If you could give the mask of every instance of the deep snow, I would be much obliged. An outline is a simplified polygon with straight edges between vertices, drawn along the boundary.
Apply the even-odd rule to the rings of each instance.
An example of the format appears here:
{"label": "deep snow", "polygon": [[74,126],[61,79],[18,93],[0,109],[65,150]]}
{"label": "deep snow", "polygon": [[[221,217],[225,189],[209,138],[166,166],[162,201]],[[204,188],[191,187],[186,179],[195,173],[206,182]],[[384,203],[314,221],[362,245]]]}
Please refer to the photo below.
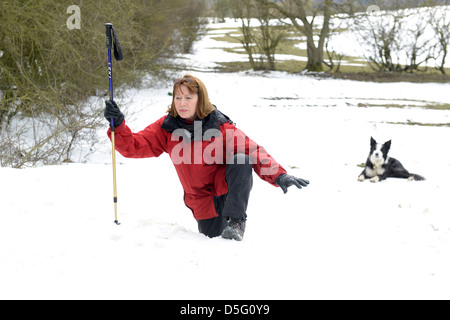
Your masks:
{"label": "deep snow", "polygon": [[[243,242],[207,238],[198,234],[195,220],[182,201],[182,189],[168,155],[155,159],[126,159],[117,154],[118,168],[119,226],[113,225],[112,174],[109,144],[107,140],[83,163],[25,169],[0,168],[0,299],[402,299],[450,299],[450,232],[449,203],[450,151],[448,147],[449,127],[392,124],[397,122],[450,123],[450,111],[434,110],[411,106],[448,102],[449,84],[374,83],[324,79],[276,72],[266,74],[253,72],[230,74],[209,73],[214,62],[226,58],[213,40],[206,37],[197,44],[191,64],[198,71],[191,72],[203,80],[208,87],[211,100],[248,135],[260,144],[292,174],[310,180],[310,186],[301,190],[290,188],[287,194],[255,177],[248,213],[247,231]],[[371,136],[380,141],[392,139],[391,155],[401,161],[409,171],[425,176],[428,180],[418,183],[394,178],[376,184],[356,181],[361,169],[357,165],[366,161]],[[159,89],[129,90],[123,104],[129,103],[128,111],[134,115],[127,122],[133,130],[140,130],[163,115],[171,99],[167,94],[172,87],[164,85]],[[410,106],[403,108],[385,108],[389,104]],[[105,137],[106,126],[98,135]],[[365,103],[381,107],[364,107]]]}

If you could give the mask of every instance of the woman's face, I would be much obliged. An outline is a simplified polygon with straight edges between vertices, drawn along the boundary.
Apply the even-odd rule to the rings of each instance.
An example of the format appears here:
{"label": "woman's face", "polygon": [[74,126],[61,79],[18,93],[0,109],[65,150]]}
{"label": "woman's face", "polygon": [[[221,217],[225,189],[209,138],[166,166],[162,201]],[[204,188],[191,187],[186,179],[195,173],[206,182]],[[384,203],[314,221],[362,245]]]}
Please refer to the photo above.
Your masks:
{"label": "woman's face", "polygon": [[190,93],[188,89],[185,85],[181,85],[177,91],[176,91],[174,99],[175,105],[176,110],[179,116],[184,119],[190,121],[195,121],[197,118],[196,111],[198,99],[198,93]]}

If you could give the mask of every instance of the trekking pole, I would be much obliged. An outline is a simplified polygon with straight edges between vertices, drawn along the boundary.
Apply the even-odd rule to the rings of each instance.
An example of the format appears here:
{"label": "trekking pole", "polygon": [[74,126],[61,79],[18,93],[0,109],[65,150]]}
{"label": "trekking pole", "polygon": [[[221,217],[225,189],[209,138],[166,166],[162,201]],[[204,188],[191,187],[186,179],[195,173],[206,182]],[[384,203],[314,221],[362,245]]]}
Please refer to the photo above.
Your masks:
{"label": "trekking pole", "polygon": [[[110,22],[105,24],[106,30],[106,47],[108,50],[108,63],[109,81],[110,101],[113,102],[113,87],[112,64],[111,49],[115,48],[114,49],[114,56],[117,61],[123,60],[122,50],[113,26]],[[112,156],[113,178],[113,195],[115,217],[114,224],[120,225],[118,220],[117,209],[117,191],[116,168],[115,145],[115,126],[113,118],[111,118],[110,123],[111,134],[112,150]]]}

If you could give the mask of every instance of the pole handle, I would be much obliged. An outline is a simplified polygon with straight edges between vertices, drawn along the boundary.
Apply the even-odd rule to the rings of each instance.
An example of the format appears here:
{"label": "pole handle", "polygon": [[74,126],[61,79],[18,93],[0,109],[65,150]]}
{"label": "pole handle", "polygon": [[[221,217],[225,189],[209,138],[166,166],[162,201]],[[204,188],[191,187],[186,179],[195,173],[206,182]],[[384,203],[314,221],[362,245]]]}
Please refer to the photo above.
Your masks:
{"label": "pole handle", "polygon": [[113,41],[112,34],[113,24],[109,23],[105,23],[106,33],[106,48],[109,49],[113,49]]}
{"label": "pole handle", "polygon": [[114,52],[114,56],[117,61],[119,61],[123,60],[123,51],[121,46],[115,29],[112,23],[105,23],[106,33],[106,47],[108,50],[112,50],[112,48]]}

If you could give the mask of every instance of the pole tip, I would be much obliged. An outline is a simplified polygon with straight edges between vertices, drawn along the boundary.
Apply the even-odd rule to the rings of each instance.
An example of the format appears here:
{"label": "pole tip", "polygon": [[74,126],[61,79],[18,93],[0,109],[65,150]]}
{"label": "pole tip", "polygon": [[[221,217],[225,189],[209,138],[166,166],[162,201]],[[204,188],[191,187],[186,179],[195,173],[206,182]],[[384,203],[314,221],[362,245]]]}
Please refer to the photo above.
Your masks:
{"label": "pole tip", "polygon": [[116,220],[113,222],[117,225],[118,225],[122,224],[117,220]]}

